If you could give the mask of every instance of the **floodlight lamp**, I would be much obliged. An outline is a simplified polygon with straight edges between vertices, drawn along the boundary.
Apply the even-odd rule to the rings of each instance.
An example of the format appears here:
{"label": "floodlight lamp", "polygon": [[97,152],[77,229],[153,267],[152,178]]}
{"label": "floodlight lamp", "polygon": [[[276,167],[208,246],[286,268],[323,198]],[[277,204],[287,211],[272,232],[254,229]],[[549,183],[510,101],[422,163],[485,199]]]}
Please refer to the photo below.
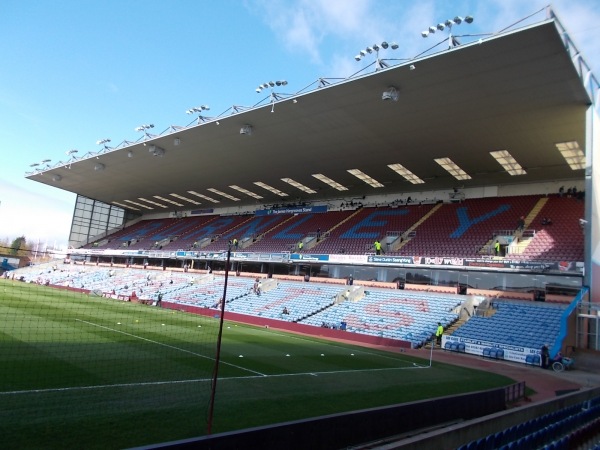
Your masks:
{"label": "floodlight lamp", "polygon": [[387,49],[389,45],[386,41],[384,41],[381,43],[381,47],[384,49]]}
{"label": "floodlight lamp", "polygon": [[471,16],[466,16],[464,20],[466,22],[469,24],[471,24],[473,22],[474,18]]}
{"label": "floodlight lamp", "polygon": [[444,23],[438,23],[437,28],[438,30],[442,31],[446,28],[445,27]]}
{"label": "floodlight lamp", "polygon": [[455,24],[461,24],[463,20],[464,19],[460,16],[456,16],[453,20]]}
{"label": "floodlight lamp", "polygon": [[394,50],[398,49],[399,47],[399,46],[396,42],[392,42],[390,45],[391,49]]}

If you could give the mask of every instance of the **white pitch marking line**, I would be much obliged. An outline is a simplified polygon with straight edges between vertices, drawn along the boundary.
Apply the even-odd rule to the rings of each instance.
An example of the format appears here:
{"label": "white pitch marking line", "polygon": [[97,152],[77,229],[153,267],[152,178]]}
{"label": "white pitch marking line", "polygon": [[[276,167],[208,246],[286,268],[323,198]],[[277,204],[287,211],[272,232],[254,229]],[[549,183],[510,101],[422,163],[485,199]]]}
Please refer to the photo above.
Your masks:
{"label": "white pitch marking line", "polygon": [[[213,361],[216,359],[201,354],[167,344],[163,343],[139,336],[119,330],[108,327],[91,322],[79,319],[75,319],[75,320],[86,324],[129,336],[138,339],[183,352],[190,354]],[[221,364],[227,365],[233,367],[249,372],[262,376],[267,376],[265,374],[237,365],[221,361]]]}
{"label": "white pitch marking line", "polygon": [[[104,385],[81,386],[57,388],[38,389],[0,392],[0,396],[7,395],[32,394],[41,393],[63,392],[85,390],[133,387],[139,387],[161,385],[190,383],[207,382],[211,382],[213,378],[202,378],[198,379],[162,381],[133,383],[124,383]],[[262,375],[264,374],[245,376],[218,378],[220,382],[225,382],[231,380],[248,380],[257,379],[276,378],[300,376],[310,376],[317,377],[320,375],[383,371],[394,370],[426,369],[430,366],[418,366],[416,367],[409,366],[405,367],[391,368],[347,370],[331,371],[315,372],[293,373]]]}

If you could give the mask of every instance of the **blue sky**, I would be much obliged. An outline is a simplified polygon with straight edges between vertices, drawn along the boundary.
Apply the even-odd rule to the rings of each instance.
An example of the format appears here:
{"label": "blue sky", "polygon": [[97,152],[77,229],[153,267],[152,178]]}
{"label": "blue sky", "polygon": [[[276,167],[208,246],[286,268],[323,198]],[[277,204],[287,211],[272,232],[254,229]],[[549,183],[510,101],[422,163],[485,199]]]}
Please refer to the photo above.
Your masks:
{"label": "blue sky", "polygon": [[[296,92],[322,77],[330,78],[347,77],[373,61],[354,61],[359,50],[382,40],[399,42],[400,48],[386,57],[410,58],[436,43],[442,36],[423,39],[419,33],[427,27],[458,15],[474,15],[475,22],[455,27],[455,34],[496,32],[541,9],[549,3],[537,0],[478,0],[464,1],[430,0],[102,0],[3,0],[0,4],[0,168],[0,239],[25,235],[29,242],[66,246],[76,195],[25,179],[30,164],[46,159],[66,161],[68,149],[77,149],[80,155],[100,149],[96,141],[110,137],[112,145],[141,137],[133,128],[152,122],[159,133],[171,125],[188,125],[193,119],[185,110],[206,103],[211,109],[206,115],[218,115],[233,105],[253,106],[261,97],[254,90],[261,83],[282,78],[289,82],[285,92]],[[595,74],[600,77],[600,14],[597,0],[558,0],[552,5]],[[532,18],[538,22],[546,16],[540,12]]]}

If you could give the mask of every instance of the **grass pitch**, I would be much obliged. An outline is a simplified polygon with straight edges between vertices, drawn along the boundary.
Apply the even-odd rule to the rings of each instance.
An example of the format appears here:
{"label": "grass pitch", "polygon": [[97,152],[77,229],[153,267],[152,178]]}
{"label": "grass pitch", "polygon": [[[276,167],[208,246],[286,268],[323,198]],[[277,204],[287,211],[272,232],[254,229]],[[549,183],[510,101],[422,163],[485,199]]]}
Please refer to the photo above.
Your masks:
{"label": "grass pitch", "polygon": [[[102,449],[130,447],[198,436],[206,433],[208,404],[215,359],[219,320],[185,313],[61,291],[47,287],[2,280],[0,286],[0,427],[3,448],[71,448]],[[460,367],[428,362],[399,353],[391,353],[284,333],[279,331],[226,322],[224,326],[213,425],[213,433],[490,388],[506,385],[513,381],[501,376]]]}

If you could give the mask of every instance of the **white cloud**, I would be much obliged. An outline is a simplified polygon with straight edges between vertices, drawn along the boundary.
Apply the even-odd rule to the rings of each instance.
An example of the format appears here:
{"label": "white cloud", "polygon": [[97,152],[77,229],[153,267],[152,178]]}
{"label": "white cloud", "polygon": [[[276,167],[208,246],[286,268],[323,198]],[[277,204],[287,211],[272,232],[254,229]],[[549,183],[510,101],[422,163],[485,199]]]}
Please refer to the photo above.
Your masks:
{"label": "white cloud", "polygon": [[46,242],[51,245],[66,246],[68,239],[74,204],[74,195],[63,191],[42,189],[37,186],[33,189],[23,183],[23,186],[0,180],[0,190],[2,194],[0,206],[0,238],[7,238],[11,240],[20,236],[25,236],[28,242]]}

